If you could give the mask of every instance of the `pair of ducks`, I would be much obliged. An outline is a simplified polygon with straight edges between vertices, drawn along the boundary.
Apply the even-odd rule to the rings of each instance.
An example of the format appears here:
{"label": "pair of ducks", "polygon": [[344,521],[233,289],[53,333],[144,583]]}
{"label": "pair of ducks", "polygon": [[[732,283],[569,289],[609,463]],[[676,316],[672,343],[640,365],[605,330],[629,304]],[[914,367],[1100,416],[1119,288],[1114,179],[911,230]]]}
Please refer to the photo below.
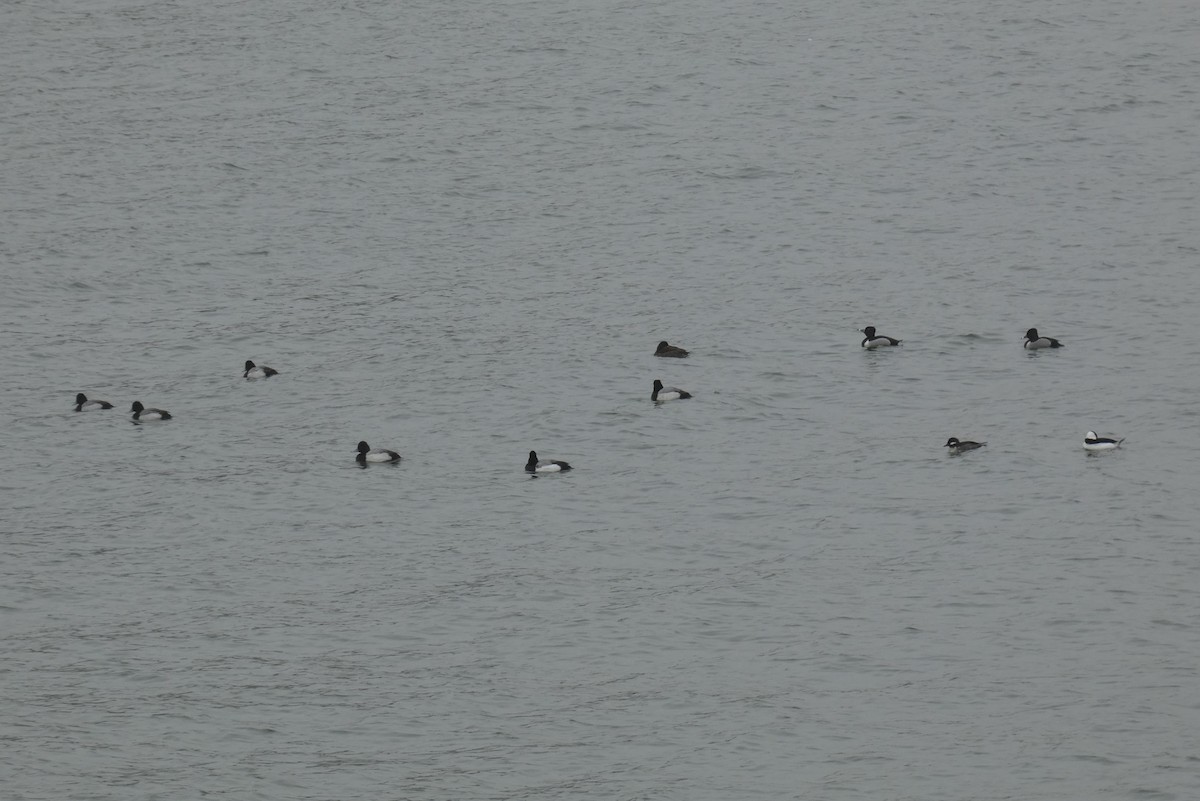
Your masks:
{"label": "pair of ducks", "polygon": [[[862,348],[871,349],[886,346],[896,346],[901,344],[901,340],[877,334],[874,326],[868,326],[861,331],[865,336],[861,344]],[[1029,328],[1026,333],[1023,348],[1028,349],[1059,348],[1063,347],[1059,340],[1051,337],[1040,336],[1036,328]]]}
{"label": "pair of ducks", "polygon": [[[1125,438],[1101,437],[1093,431],[1088,431],[1085,435],[1083,446],[1085,450],[1094,451],[1103,451],[1117,449]],[[949,447],[952,453],[956,454],[982,447],[988,443],[984,442],[962,441],[955,437],[950,437],[943,447]]]}
{"label": "pair of ducks", "polygon": [[[145,407],[140,401],[134,401],[131,408],[133,421],[140,421],[169,420],[173,416],[168,412],[161,409]],[[77,393],[75,411],[105,410],[114,408],[112,403],[101,400],[89,400],[84,393]]]}
{"label": "pair of ducks", "polygon": [[[384,449],[372,449],[366,441],[359,441],[357,448],[356,462],[364,465],[368,463],[395,463],[401,461],[402,457],[395,451]],[[536,451],[530,451],[528,461],[525,467],[525,471],[531,473],[539,473],[560,472],[573,469],[571,465],[564,461],[556,460],[539,460]]]}
{"label": "pair of ducks", "polygon": [[[651,397],[652,401],[659,402],[678,399],[687,399],[693,397],[690,393],[676,387],[665,387],[660,380],[654,379]],[[661,341],[658,345],[654,355],[658,357],[685,358],[689,355],[689,351],[679,347],[670,345],[665,341]]]}

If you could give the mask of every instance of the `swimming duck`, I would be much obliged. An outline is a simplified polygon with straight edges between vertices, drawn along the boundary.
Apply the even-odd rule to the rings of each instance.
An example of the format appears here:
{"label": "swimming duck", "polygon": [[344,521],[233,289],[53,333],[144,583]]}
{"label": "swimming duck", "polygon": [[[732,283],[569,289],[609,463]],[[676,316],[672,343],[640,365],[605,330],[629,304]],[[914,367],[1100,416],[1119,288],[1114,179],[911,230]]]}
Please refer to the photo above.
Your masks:
{"label": "swimming duck", "polygon": [[1100,437],[1093,431],[1088,431],[1085,435],[1083,446],[1086,450],[1093,451],[1101,451],[1110,450],[1118,448],[1125,438]]}
{"label": "swimming duck", "polygon": [[168,412],[164,410],[156,408],[147,408],[139,401],[134,401],[131,408],[133,420],[141,422],[148,421],[167,420],[172,419],[172,415]]}
{"label": "swimming duck", "polygon": [[660,402],[677,399],[688,399],[692,397],[690,393],[674,387],[664,387],[661,380],[655,379],[653,383],[653,389],[651,397],[653,401]]}
{"label": "swimming duck", "polygon": [[525,467],[525,472],[536,473],[565,471],[573,469],[571,465],[563,461],[555,460],[539,460],[536,451],[530,451],[528,461]]}
{"label": "swimming duck", "polygon": [[363,464],[368,463],[381,463],[396,462],[400,461],[402,457],[395,451],[384,449],[371,449],[366,441],[359,441],[357,448],[357,452],[356,461]]}
{"label": "swimming duck", "polygon": [[277,375],[278,371],[270,367],[264,366],[256,366],[253,361],[247,360],[245,364],[244,378],[249,379],[254,379],[265,378]]}
{"label": "swimming duck", "polygon": [[901,340],[881,335],[877,335],[875,327],[868,326],[861,331],[865,336],[861,344],[862,348],[871,349],[883,346],[897,346],[901,344]]}
{"label": "swimming duck", "polygon": [[1049,337],[1039,336],[1038,332],[1036,328],[1030,328],[1026,333],[1023,348],[1028,349],[1059,348],[1063,347],[1059,340]]}
{"label": "swimming duck", "polygon": [[82,393],[78,393],[75,400],[75,411],[105,410],[113,408],[112,404],[106,401],[98,400],[88,400],[86,396]]}
{"label": "swimming duck", "polygon": [[682,348],[670,345],[665,341],[661,341],[658,345],[654,355],[659,357],[686,358],[690,352]]}
{"label": "swimming duck", "polygon": [[950,437],[945,444],[945,447],[951,448],[951,452],[956,454],[986,446],[987,442],[961,441],[955,437]]}

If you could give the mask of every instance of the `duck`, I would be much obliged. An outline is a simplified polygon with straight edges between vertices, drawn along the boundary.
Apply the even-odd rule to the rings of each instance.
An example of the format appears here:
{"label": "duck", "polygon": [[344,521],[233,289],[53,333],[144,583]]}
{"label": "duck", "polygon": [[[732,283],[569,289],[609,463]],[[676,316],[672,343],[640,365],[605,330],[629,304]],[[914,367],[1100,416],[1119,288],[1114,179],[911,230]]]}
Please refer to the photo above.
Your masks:
{"label": "duck", "polygon": [[950,437],[945,444],[945,447],[951,448],[951,453],[959,453],[980,448],[986,445],[986,442],[962,441],[955,437]]}
{"label": "duck", "polygon": [[674,387],[664,387],[660,379],[655,379],[653,383],[653,389],[651,397],[653,401],[660,402],[678,399],[688,399],[693,396],[688,392]]}
{"label": "duck", "polygon": [[660,357],[681,358],[685,358],[689,356],[689,351],[676,346],[669,345],[667,341],[661,341],[658,345],[654,355]]}
{"label": "duck", "polygon": [[536,451],[530,451],[528,461],[525,467],[525,471],[531,473],[557,472],[571,470],[572,466],[564,461],[554,460],[539,460]]}
{"label": "duck", "polygon": [[901,340],[881,335],[877,335],[875,327],[871,326],[867,326],[861,331],[865,336],[861,344],[862,348],[871,349],[883,346],[897,346],[901,344]]}
{"label": "duck", "polygon": [[168,412],[164,410],[156,408],[147,408],[139,401],[134,401],[131,408],[133,420],[141,422],[147,421],[166,420],[172,419],[172,415]]}
{"label": "duck", "polygon": [[278,371],[270,367],[264,366],[256,366],[252,360],[245,361],[245,370],[242,376],[247,379],[254,379],[265,378],[278,375]]}
{"label": "duck", "polygon": [[1086,450],[1093,451],[1099,451],[1112,450],[1118,448],[1125,438],[1100,437],[1093,431],[1088,431],[1085,435],[1083,446]]}
{"label": "duck", "polygon": [[77,393],[75,401],[75,412],[83,411],[112,409],[114,405],[106,401],[98,400],[90,400],[82,393]]}
{"label": "duck", "polygon": [[366,441],[359,441],[357,448],[357,452],[356,461],[361,464],[370,463],[390,463],[399,462],[402,457],[395,451],[384,449],[372,449]]}
{"label": "duck", "polygon": [[1060,341],[1054,338],[1041,336],[1040,337],[1036,328],[1030,328],[1026,333],[1023,348],[1028,349],[1059,348],[1063,347]]}

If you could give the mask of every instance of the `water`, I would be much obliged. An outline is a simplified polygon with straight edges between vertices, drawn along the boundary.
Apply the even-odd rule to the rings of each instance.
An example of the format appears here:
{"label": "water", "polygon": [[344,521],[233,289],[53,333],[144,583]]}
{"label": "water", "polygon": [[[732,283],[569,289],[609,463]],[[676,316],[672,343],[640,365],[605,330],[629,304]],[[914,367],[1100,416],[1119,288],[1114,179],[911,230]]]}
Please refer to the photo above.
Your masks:
{"label": "water", "polygon": [[[0,8],[3,336],[2,708],[0,774],[6,799],[563,799],[1192,799],[1200,796],[1197,727],[1196,395],[1200,385],[1188,327],[1197,305],[1195,8],[1014,1],[934,11],[922,4],[384,4],[267,3],[11,3]],[[353,447],[359,439],[404,453],[402,464],[356,468]],[[521,470],[529,450],[576,465],[572,473],[531,479]],[[134,399],[173,411],[173,422],[135,427],[125,411]],[[1086,429],[1129,437],[1121,451],[1089,456],[1080,446]],[[1064,340],[1063,351],[1028,353],[1019,344],[1028,326]],[[897,350],[862,353],[860,327],[906,340]],[[694,400],[652,405],[653,378],[693,391]],[[111,412],[71,413],[78,391],[117,404]],[[685,362],[651,357],[660,338],[693,350]],[[958,458],[941,448],[949,435],[990,443]],[[246,358],[281,370],[277,379],[242,381]]]}

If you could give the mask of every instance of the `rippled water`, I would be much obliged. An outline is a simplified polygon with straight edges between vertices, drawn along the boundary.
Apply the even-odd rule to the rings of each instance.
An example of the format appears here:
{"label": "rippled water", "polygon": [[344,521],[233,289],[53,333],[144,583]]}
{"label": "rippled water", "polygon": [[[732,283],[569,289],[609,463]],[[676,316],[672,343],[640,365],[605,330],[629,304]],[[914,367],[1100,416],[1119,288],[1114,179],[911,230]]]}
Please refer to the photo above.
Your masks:
{"label": "rippled water", "polygon": [[[1197,608],[1197,370],[1188,327],[1200,297],[1196,187],[1197,7],[1009,1],[959,9],[917,4],[520,3],[61,3],[0,5],[0,169],[4,438],[0,775],[9,799],[987,799],[1200,798]],[[405,455],[400,465],[355,466],[354,445],[362,438]],[[529,450],[576,465],[573,472],[532,479],[521,470]],[[1121,451],[1089,456],[1080,446],[1086,429],[1128,437]],[[133,399],[174,412],[167,424],[131,425]],[[900,349],[862,352],[860,327],[905,339]],[[653,378],[694,392],[692,401],[651,404]],[[1023,351],[1028,326],[1064,340],[1060,351]],[[72,413],[79,391],[117,404],[112,412]],[[693,350],[685,362],[651,357],[660,338]],[[947,456],[949,435],[989,441],[982,451]],[[246,358],[281,371],[267,382],[240,378]]]}

